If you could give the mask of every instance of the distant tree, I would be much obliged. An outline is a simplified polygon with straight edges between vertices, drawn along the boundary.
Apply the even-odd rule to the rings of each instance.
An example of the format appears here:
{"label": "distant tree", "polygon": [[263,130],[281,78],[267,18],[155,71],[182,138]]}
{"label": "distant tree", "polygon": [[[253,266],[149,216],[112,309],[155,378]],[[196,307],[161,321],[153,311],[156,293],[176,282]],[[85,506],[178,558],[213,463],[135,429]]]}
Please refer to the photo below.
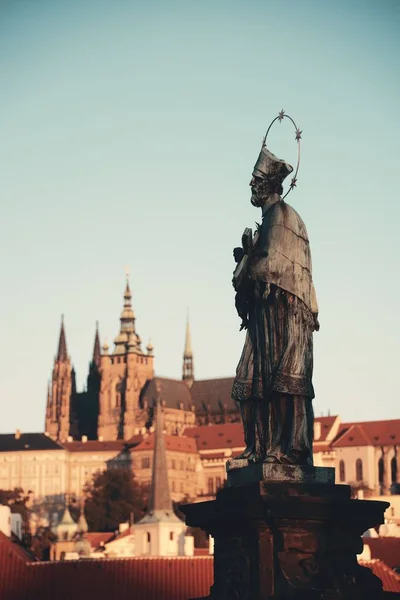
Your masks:
{"label": "distant tree", "polygon": [[148,501],[148,487],[137,482],[131,470],[118,468],[120,469],[111,469],[95,474],[92,482],[86,485],[84,491],[86,495],[85,510],[85,515],[90,531],[116,531],[120,523],[129,521],[133,515],[135,523],[145,514]]}
{"label": "distant tree", "polygon": [[50,552],[52,544],[57,540],[56,535],[52,533],[49,527],[39,527],[32,539],[31,550],[38,560],[45,561],[50,561]]}
{"label": "distant tree", "polygon": [[349,485],[351,489],[351,497],[356,500],[359,496],[359,491],[362,491],[364,495],[364,498],[367,498],[373,496],[374,492],[366,483],[361,481],[362,482],[349,482],[348,486]]}

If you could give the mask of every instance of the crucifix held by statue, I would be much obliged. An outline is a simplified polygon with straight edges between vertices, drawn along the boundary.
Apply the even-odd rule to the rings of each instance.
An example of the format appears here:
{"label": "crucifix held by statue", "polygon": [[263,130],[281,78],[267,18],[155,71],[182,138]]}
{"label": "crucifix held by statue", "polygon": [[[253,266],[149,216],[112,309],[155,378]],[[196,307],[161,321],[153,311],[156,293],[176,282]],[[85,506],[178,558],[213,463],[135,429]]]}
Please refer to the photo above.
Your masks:
{"label": "crucifix held by statue", "polygon": [[[246,229],[242,237],[242,247],[234,248],[234,258],[237,263],[233,279],[236,309],[242,321],[241,328],[246,330],[246,337],[231,395],[240,405],[246,448],[239,458],[254,462],[280,463],[290,465],[313,465],[312,445],[314,416],[312,403],[314,392],[312,381],[313,365],[313,332],[319,329],[317,303],[312,277],[311,255],[306,227],[298,213],[283,200],[283,181],[294,169],[271,153],[266,146],[266,138],[273,122],[287,118],[295,125],[299,156],[301,133],[291,118],[282,111],[271,124],[263,141],[262,148],[252,173],[251,186],[251,203],[262,210],[262,221],[254,235],[250,229]],[[296,186],[299,160],[290,184],[289,192]]]}

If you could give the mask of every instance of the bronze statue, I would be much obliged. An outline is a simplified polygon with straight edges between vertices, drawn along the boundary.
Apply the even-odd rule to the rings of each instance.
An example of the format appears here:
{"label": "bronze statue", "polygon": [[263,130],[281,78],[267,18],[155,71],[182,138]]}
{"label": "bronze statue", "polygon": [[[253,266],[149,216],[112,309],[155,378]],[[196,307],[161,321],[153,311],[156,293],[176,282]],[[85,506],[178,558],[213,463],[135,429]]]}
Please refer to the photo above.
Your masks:
{"label": "bronze statue", "polygon": [[[298,213],[282,199],[283,181],[293,171],[292,167],[272,154],[265,146],[269,128],[263,142],[262,148],[254,168],[250,184],[252,193],[251,203],[262,209],[262,221],[253,237],[251,229],[246,229],[242,238],[243,248],[234,248],[234,258],[238,264],[234,273],[233,284],[236,291],[235,300],[237,311],[242,320],[241,329],[247,329],[246,339],[237,370],[231,397],[239,402],[244,430],[246,449],[239,457],[257,462],[282,463],[292,465],[312,465],[313,422],[314,418],[312,403],[314,392],[312,382],[313,360],[313,331],[319,329],[317,303],[312,278],[311,256],[306,228]],[[300,148],[301,133],[291,118],[282,111],[271,124],[286,117],[296,126],[296,139]],[[289,190],[295,188],[299,162]]]}

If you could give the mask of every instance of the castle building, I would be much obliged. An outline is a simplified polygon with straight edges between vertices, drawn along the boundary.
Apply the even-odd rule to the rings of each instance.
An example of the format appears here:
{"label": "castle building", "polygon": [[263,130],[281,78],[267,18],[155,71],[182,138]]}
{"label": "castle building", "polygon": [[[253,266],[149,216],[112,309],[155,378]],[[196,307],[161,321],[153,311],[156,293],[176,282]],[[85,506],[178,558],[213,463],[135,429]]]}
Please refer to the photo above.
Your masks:
{"label": "castle building", "polygon": [[68,443],[82,439],[104,441],[127,440],[152,425],[156,398],[155,385],[160,382],[165,406],[164,420],[167,433],[173,435],[182,433],[185,427],[201,424],[236,422],[240,420],[237,408],[230,396],[233,378],[194,381],[194,363],[189,318],[187,322],[183,357],[182,380],[155,377],[153,347],[150,342],[143,351],[141,338],[136,330],[136,318],[132,306],[132,294],[127,280],[124,295],[123,309],[120,318],[120,330],[114,341],[114,348],[111,352],[106,341],[101,348],[98,323],[96,327],[93,353],[90,363],[86,391],[77,392],[75,372],[68,354],[64,319],[62,319],[57,352],[54,362],[52,380],[48,390],[45,429],[51,439],[63,443]]}

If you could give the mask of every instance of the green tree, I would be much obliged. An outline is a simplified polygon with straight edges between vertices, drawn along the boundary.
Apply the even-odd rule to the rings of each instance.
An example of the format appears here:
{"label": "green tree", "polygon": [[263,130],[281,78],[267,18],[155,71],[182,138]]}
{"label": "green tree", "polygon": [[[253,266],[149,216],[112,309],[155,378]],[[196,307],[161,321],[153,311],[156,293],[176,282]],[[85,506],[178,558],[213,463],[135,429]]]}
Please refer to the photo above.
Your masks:
{"label": "green tree", "polygon": [[109,469],[95,475],[92,482],[85,487],[84,491],[87,497],[85,504],[85,515],[90,531],[116,531],[120,523],[129,521],[133,517],[135,522],[145,514],[148,500],[148,487],[137,482],[131,470],[118,468],[119,469]]}

